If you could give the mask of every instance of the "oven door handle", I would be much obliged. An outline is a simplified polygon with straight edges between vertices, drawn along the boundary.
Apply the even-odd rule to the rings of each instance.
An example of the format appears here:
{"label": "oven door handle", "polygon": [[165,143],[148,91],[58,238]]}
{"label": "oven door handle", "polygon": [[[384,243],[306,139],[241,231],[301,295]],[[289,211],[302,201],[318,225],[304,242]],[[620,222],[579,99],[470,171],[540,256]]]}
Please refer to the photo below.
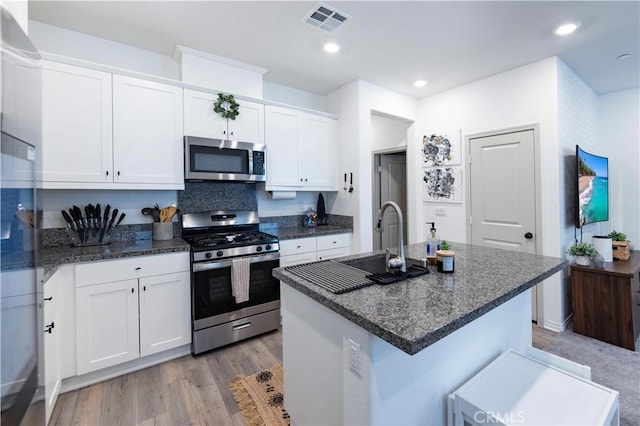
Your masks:
{"label": "oven door handle", "polygon": [[[216,269],[224,268],[232,266],[232,260],[230,259],[228,260],[216,260],[209,262],[194,263],[192,266],[193,272],[197,272]],[[276,260],[280,258],[278,251],[274,253],[269,253],[250,257],[250,263],[255,263]]]}

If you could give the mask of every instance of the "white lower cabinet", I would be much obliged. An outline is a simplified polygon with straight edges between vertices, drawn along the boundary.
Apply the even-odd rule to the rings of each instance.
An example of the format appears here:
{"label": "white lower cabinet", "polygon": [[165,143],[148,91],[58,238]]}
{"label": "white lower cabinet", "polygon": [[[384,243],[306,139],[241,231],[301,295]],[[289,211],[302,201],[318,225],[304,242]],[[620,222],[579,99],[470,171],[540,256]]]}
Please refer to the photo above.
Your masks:
{"label": "white lower cabinet", "polygon": [[[77,265],[76,272],[77,375],[84,374],[190,343],[190,282],[188,252],[175,254],[161,255]],[[112,271],[111,276],[119,278],[131,275],[130,279],[109,282],[109,273],[104,271]],[[168,274],[168,269],[175,271]]]}
{"label": "white lower cabinet", "polygon": [[350,240],[351,234],[336,234],[323,236],[283,240],[280,241],[280,267],[284,267],[304,263],[312,262],[318,260],[324,260],[350,255]]}
{"label": "white lower cabinet", "polygon": [[60,360],[60,337],[61,329],[58,317],[59,306],[58,302],[58,282],[59,276],[54,275],[43,289],[43,326],[44,337],[43,341],[44,351],[44,382],[46,423],[48,423],[57,399],[61,385]]}

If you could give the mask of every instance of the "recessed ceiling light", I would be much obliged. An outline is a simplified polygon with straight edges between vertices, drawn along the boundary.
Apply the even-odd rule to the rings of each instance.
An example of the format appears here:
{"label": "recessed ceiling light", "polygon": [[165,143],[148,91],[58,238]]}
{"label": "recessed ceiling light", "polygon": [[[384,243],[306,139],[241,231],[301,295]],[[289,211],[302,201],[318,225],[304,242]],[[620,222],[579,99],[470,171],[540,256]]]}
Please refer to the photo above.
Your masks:
{"label": "recessed ceiling light", "polygon": [[559,26],[554,29],[554,34],[564,36],[562,35],[567,35],[572,33],[578,28],[579,24],[575,23],[567,23]]}
{"label": "recessed ceiling light", "polygon": [[417,87],[424,87],[427,83],[427,81],[423,80],[418,80],[414,82],[413,85]]}
{"label": "recessed ceiling light", "polygon": [[338,44],[334,43],[326,43],[324,46],[324,50],[329,53],[336,53],[340,50],[340,46]]}
{"label": "recessed ceiling light", "polygon": [[621,60],[628,59],[632,56],[631,55],[627,53],[623,54],[622,54],[618,56],[617,55],[617,59]]}

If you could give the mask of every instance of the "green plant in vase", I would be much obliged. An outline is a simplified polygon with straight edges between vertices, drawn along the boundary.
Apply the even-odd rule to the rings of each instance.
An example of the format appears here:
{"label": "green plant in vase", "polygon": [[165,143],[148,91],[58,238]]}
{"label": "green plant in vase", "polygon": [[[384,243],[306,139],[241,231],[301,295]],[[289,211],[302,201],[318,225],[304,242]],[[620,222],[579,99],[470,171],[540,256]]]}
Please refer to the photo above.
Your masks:
{"label": "green plant in vase", "polygon": [[627,237],[623,232],[618,232],[614,230],[608,234],[608,237],[612,239],[612,241],[620,241],[622,242],[626,241]]}
{"label": "green plant in vase", "polygon": [[584,266],[589,266],[593,257],[596,256],[597,252],[594,246],[590,244],[581,242],[572,245],[568,248],[567,253],[572,256],[576,257],[576,264]]}

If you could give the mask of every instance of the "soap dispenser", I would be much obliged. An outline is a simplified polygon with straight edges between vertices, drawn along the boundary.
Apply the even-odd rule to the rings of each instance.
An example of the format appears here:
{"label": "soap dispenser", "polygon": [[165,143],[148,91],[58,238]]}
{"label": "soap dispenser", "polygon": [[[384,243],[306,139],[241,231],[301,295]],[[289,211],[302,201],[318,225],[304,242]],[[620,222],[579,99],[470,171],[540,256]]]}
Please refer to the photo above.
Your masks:
{"label": "soap dispenser", "polygon": [[436,251],[440,249],[440,240],[436,233],[435,222],[426,222],[427,224],[431,224],[431,228],[429,234],[427,238],[426,249],[426,256],[430,263],[435,263],[436,257]]}

